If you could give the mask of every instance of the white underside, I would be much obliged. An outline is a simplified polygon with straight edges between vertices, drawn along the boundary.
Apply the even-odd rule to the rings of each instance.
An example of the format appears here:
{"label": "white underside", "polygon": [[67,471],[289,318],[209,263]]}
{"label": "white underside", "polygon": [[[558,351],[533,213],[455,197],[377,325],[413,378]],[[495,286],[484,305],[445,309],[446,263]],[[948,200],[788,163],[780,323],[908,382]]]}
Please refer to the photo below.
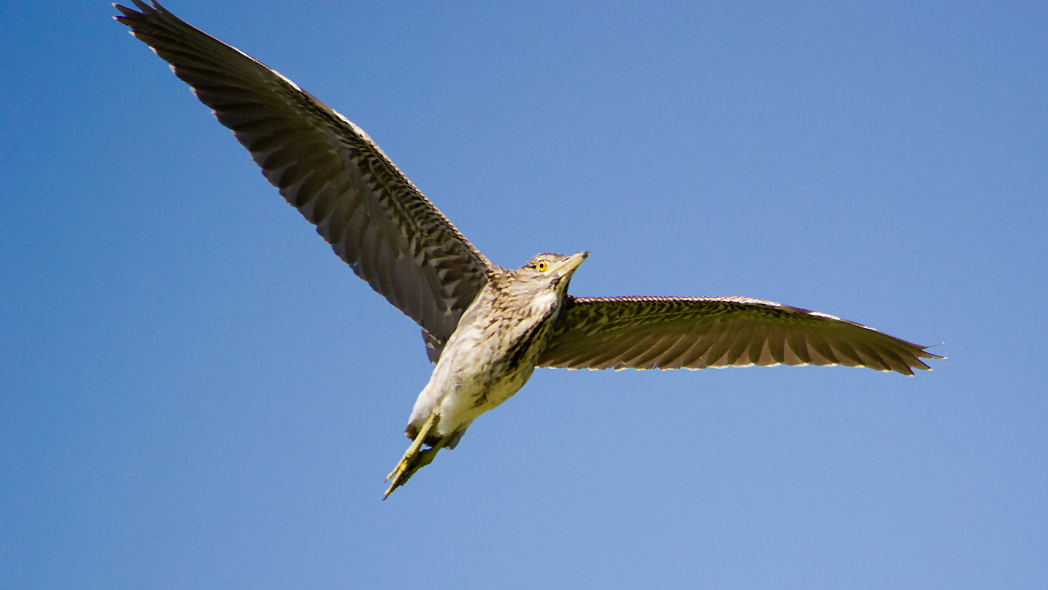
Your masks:
{"label": "white underside", "polygon": [[[514,395],[530,379],[535,363],[534,355],[526,359],[510,374],[494,375],[495,363],[505,352],[510,343],[489,338],[486,333],[487,322],[480,321],[465,325],[460,325],[448,341],[427,385],[418,396],[408,423],[419,429],[433,411],[441,418],[437,425],[437,435],[446,436],[466,427],[480,415],[496,407]],[[530,305],[548,310],[556,304],[556,294],[551,293],[536,298]],[[464,317],[470,316],[468,310]]]}

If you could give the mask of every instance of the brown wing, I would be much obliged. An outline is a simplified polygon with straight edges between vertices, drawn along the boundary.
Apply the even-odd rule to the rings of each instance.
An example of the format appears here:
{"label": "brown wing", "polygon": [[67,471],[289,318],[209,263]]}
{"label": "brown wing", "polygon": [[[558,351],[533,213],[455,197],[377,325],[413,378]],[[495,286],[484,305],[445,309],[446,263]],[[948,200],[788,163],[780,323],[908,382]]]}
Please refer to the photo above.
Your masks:
{"label": "brown wing", "polygon": [[539,366],[559,368],[587,369],[670,369],[760,365],[834,365],[861,366],[883,371],[894,371],[913,376],[913,369],[931,370],[919,359],[943,358],[925,351],[924,347],[901,340],[861,325],[827,315],[765,301],[743,297],[707,298],[628,297],[624,298],[569,298],[556,322],[549,343],[539,359]]}
{"label": "brown wing", "polygon": [[123,15],[115,18],[130,28],[133,35],[151,47],[214,113],[221,124],[229,128],[262,169],[264,175],[308,221],[346,263],[388,301],[422,326],[430,358],[434,362],[464,311],[486,282],[491,263],[463,237],[433,204],[425,198],[360,128],[267,66],[178,19],[154,1],[153,6],[134,0],[139,12],[117,5]]}

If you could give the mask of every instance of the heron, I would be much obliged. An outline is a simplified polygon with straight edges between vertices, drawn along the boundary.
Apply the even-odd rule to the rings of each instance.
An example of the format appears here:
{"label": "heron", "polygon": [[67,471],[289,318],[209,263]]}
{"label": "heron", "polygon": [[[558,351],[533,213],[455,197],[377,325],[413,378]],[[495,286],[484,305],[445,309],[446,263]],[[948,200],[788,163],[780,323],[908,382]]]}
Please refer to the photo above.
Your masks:
{"label": "heron", "polygon": [[132,0],[137,10],[115,4],[121,15],[114,17],[164,60],[250,153],[264,175],[359,277],[420,326],[427,356],[435,368],[412,409],[405,432],[411,443],[387,479],[386,498],[443,450],[454,448],[475,419],[503,403],[524,386],[536,367],[583,369],[697,369],[732,366],[841,365],[914,375],[913,369],[931,370],[921,359],[941,359],[927,348],[834,316],[749,297],[577,297],[567,294],[570,279],[589,254],[539,254],[516,270],[496,265],[476,249],[394,164],[361,128],[268,66],[177,18],[156,1]]}

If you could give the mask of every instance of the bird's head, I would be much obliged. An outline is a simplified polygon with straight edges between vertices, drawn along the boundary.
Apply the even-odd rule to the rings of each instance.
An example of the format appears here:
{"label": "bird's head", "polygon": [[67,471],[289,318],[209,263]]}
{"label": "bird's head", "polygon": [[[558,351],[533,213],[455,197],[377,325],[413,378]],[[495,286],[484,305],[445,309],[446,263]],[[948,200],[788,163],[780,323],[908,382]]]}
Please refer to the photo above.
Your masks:
{"label": "bird's head", "polygon": [[514,272],[518,278],[533,284],[537,283],[558,291],[562,293],[566,291],[571,276],[578,267],[589,255],[589,251],[583,251],[569,256],[547,253],[537,255],[522,267]]}

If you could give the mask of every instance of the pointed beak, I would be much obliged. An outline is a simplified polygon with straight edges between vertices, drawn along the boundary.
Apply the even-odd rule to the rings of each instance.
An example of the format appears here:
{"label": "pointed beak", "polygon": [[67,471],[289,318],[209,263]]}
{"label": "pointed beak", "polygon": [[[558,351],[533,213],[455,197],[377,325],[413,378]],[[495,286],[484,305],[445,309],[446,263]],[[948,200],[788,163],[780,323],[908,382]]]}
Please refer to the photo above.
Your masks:
{"label": "pointed beak", "polygon": [[583,251],[573,255],[562,261],[551,270],[558,276],[568,276],[573,273],[582,262],[589,256],[590,252],[588,251]]}

